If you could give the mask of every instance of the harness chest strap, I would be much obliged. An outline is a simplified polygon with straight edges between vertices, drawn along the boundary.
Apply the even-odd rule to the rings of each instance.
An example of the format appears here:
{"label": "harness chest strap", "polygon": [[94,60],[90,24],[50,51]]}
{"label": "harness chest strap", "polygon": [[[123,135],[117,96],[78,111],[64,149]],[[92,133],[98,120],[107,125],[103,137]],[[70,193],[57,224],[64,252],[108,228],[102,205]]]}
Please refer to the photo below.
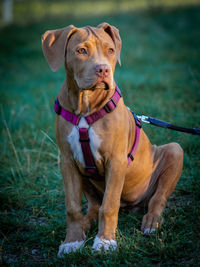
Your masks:
{"label": "harness chest strap", "polygon": [[[95,160],[94,160],[90,145],[89,133],[87,128],[78,128],[79,130],[79,139],[81,146],[85,164],[85,168],[87,172],[93,176],[95,176],[95,179],[100,179],[104,178],[100,176],[96,167]],[[84,117],[89,125],[93,124],[95,122],[101,118],[108,113],[115,109],[121,97],[121,93],[118,87],[116,85],[116,89],[114,94],[104,107],[100,110],[88,116]],[[59,115],[60,115],[68,121],[77,126],[78,125],[81,118],[80,116],[74,115],[76,114],[70,112],[62,107],[59,102],[58,99],[56,99],[54,107],[55,112]],[[130,153],[128,155],[128,161],[127,166],[134,160],[134,156],[136,152],[139,142],[139,140],[141,124],[136,115],[133,113],[134,119],[135,117],[136,127],[136,131],[135,140],[132,148]]]}
{"label": "harness chest strap", "polygon": [[79,128],[79,140],[80,142],[83,155],[85,164],[85,168],[87,172],[93,176],[95,175],[95,178],[101,180],[102,178],[99,174],[97,170],[93,155],[91,149],[89,135],[89,133],[87,128]]}

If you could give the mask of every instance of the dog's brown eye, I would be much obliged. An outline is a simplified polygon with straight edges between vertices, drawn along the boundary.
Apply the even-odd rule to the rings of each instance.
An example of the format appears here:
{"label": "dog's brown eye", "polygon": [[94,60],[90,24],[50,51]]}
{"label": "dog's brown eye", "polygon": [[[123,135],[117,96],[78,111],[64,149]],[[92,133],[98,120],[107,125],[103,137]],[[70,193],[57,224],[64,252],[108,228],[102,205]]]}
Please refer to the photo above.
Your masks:
{"label": "dog's brown eye", "polygon": [[114,53],[114,49],[113,48],[109,48],[108,51],[109,54],[113,54]]}
{"label": "dog's brown eye", "polygon": [[76,51],[80,54],[87,54],[87,52],[85,48],[80,48]]}

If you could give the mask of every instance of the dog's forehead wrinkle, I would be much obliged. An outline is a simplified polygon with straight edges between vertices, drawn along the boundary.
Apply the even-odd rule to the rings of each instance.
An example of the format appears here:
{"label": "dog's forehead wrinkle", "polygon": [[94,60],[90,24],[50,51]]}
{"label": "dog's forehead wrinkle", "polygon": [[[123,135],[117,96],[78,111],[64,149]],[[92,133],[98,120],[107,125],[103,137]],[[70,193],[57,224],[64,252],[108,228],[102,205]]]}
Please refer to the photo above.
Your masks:
{"label": "dog's forehead wrinkle", "polygon": [[74,33],[70,39],[71,40],[75,41],[77,43],[82,43],[88,40],[89,36],[90,35],[88,31],[87,31],[83,28],[78,29],[76,32]]}
{"label": "dog's forehead wrinkle", "polygon": [[94,37],[91,39],[95,39],[98,45],[99,44],[100,44],[104,46],[110,46],[111,41],[113,44],[114,45],[113,41],[110,35],[105,32],[104,30],[93,27],[88,26],[84,28],[88,31],[89,37]]}
{"label": "dog's forehead wrinkle", "polygon": [[89,33],[90,35],[90,33],[98,39],[99,39],[98,33],[97,35],[95,31],[96,29],[94,27],[88,26],[86,28]]}

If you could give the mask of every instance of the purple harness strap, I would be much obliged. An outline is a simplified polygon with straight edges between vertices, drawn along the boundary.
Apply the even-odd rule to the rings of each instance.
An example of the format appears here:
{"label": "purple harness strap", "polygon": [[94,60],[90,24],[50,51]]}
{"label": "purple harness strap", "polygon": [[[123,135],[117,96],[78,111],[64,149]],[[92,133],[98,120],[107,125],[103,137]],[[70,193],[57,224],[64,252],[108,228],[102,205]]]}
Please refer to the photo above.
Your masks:
{"label": "purple harness strap", "polygon": [[66,110],[63,108],[62,107],[59,102],[58,98],[57,98],[54,105],[54,111],[58,114],[56,115],[60,115],[68,121],[75,125],[78,125],[81,118],[70,112],[71,111]]}
{"label": "purple harness strap", "polygon": [[[89,133],[87,128],[78,128],[79,130],[79,139],[81,146],[85,164],[85,168],[87,172],[88,173],[94,178],[98,180],[104,179],[103,178],[103,177],[99,175],[95,162],[91,149],[90,144]],[[93,124],[95,122],[101,118],[108,113],[109,113],[115,109],[121,97],[121,93],[118,87],[116,86],[115,92],[111,98],[104,107],[100,110],[88,116],[84,117],[89,125]],[[64,109],[60,104],[57,97],[55,102],[54,109],[58,116],[59,115],[60,115],[65,119],[70,122],[74,125],[78,125],[81,118],[81,117],[74,114]],[[139,142],[141,124],[139,120],[135,114],[133,114],[136,124],[136,131],[135,140],[132,148],[130,153],[128,155],[128,159],[127,168],[133,159],[134,161],[134,156],[137,150],[137,149]]]}
{"label": "purple harness strap", "polygon": [[103,178],[104,177],[100,176],[97,170],[93,155],[91,149],[90,144],[89,133],[87,128],[79,128],[79,138],[80,136],[79,142],[80,140],[83,155],[85,164],[85,168],[87,172],[88,173],[93,177],[98,180],[102,180]]}
{"label": "purple harness strap", "polygon": [[108,102],[106,104],[102,109],[90,115],[85,117],[86,120],[89,125],[92,124],[101,118],[108,113],[109,113],[115,109],[121,97],[121,93],[118,87],[116,86],[115,92]]}
{"label": "purple harness strap", "polygon": [[[121,93],[118,87],[116,85],[116,89],[114,94],[113,95],[104,107],[98,111],[88,116],[84,117],[89,125],[92,124],[101,118],[106,114],[109,113],[116,108],[117,104],[119,101],[121,97]],[[54,109],[57,114],[60,115],[68,121],[75,125],[78,125],[81,118],[81,117],[74,114],[69,111],[64,109],[60,104],[58,98],[57,98],[55,102]]]}
{"label": "purple harness strap", "polygon": [[138,147],[140,135],[141,124],[139,120],[137,119],[136,123],[136,127],[135,140],[133,145],[132,148],[131,152],[128,155],[128,159],[127,168],[134,159],[134,156],[136,153]]}

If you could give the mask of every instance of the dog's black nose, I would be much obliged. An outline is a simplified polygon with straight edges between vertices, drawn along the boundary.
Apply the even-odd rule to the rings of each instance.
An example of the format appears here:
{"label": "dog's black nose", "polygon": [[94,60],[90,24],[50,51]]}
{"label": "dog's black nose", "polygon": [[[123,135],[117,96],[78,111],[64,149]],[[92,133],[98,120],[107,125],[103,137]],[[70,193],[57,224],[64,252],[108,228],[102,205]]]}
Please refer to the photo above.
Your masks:
{"label": "dog's black nose", "polygon": [[104,76],[105,77],[110,73],[110,69],[108,65],[106,64],[99,64],[101,65],[97,65],[95,68],[95,71],[98,76],[102,76],[103,77]]}

